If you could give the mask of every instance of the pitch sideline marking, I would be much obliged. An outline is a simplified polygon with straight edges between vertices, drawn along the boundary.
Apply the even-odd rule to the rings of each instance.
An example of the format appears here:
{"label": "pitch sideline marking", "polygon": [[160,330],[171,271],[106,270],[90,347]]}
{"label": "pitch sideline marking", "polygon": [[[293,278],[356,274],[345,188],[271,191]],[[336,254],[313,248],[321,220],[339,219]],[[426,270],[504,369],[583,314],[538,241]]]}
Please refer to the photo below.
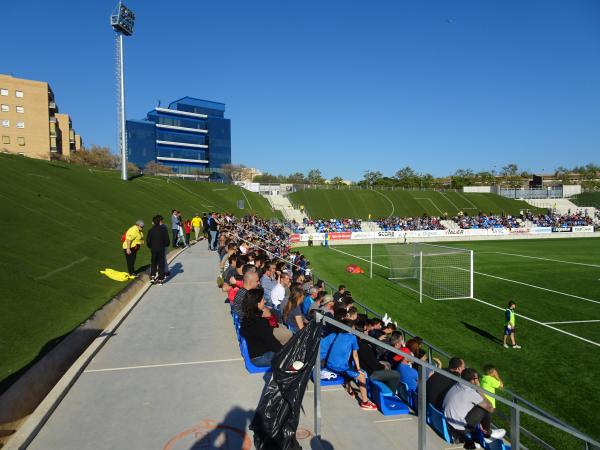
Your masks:
{"label": "pitch sideline marking", "polygon": [[600,265],[587,263],[574,262],[548,258],[539,257],[519,254],[510,253],[502,252],[485,252],[488,253],[492,253],[504,255],[515,256],[525,258],[536,259],[561,263],[577,265],[592,267],[600,268]]}
{"label": "pitch sideline marking", "polygon": [[201,361],[196,361],[176,363],[155,364],[149,365],[129,366],[112,368],[98,369],[93,369],[85,370],[84,373],[105,372],[118,371],[140,369],[151,368],[172,367],[179,366],[196,365],[227,362],[243,361],[243,358],[232,358],[230,359],[215,360]]}
{"label": "pitch sideline marking", "polygon": [[476,205],[468,199],[468,197],[464,194],[457,191],[457,194],[462,197],[469,203],[471,204],[473,208],[463,208],[466,209],[473,209],[477,210],[478,209]]}
{"label": "pitch sideline marking", "polygon": [[392,208],[391,212],[388,216],[388,218],[392,217],[395,211],[395,206],[394,204],[388,196],[382,193],[375,189],[373,189],[373,191],[382,196],[391,204]]}
{"label": "pitch sideline marking", "polygon": [[455,204],[455,203],[451,201],[449,197],[448,197],[443,193],[440,191],[435,191],[437,192],[444,198],[453,205],[453,206],[457,211],[457,212],[462,210]]}
{"label": "pitch sideline marking", "polygon": [[580,320],[576,321],[566,321],[550,322],[546,322],[544,323],[548,325],[551,324],[568,324],[587,323],[593,323],[600,322],[600,320]]}
{"label": "pitch sideline marking", "polygon": [[[517,313],[515,315],[525,320],[527,320],[537,324],[551,329],[591,344],[600,347],[600,343],[593,341],[555,327],[548,324],[528,317]],[[473,300],[497,309],[503,311],[506,309],[501,307],[474,297],[473,296]]]}
{"label": "pitch sideline marking", "polygon": [[[516,313],[517,316],[532,322],[546,327],[559,332],[591,344],[600,347],[600,343],[595,342],[566,331],[560,329],[552,326],[546,323]],[[473,301],[474,300],[500,310],[504,311],[505,309],[496,305],[487,302],[473,297]],[[329,248],[339,252],[355,258],[361,259],[364,261],[371,262],[367,260],[345,252],[332,247]],[[384,268],[389,269],[389,267],[373,262],[373,264]],[[554,291],[548,290],[552,292],[560,293],[561,292]],[[520,282],[515,282],[522,284],[528,285]],[[506,279],[508,281],[515,281]],[[529,286],[536,287],[536,286],[529,285]],[[473,273],[479,273],[478,271]],[[544,287],[539,289],[545,289]]]}
{"label": "pitch sideline marking", "polygon": [[245,189],[240,187],[240,189],[243,195],[247,202],[250,209],[252,209],[251,204],[248,199],[244,191],[244,190]]}

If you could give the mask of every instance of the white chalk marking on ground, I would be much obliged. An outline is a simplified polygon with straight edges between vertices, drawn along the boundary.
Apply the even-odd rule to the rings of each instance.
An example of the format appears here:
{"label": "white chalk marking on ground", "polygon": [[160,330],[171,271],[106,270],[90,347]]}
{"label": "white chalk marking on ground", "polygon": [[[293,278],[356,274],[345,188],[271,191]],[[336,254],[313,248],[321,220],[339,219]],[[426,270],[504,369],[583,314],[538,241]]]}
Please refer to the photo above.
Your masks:
{"label": "white chalk marking on ground", "polygon": [[[341,391],[345,391],[346,389],[342,387],[332,388],[328,388],[328,386],[322,386],[321,388],[321,392],[326,392]],[[314,393],[314,389],[310,390],[311,389],[308,389],[304,392],[309,393]]]}
{"label": "white chalk marking on ground", "polygon": [[[515,315],[525,320],[527,320],[537,324],[551,329],[580,340],[589,343],[598,347],[600,347],[600,343],[590,340],[574,334],[560,329],[542,322],[528,317],[517,313]],[[506,309],[485,301],[473,297],[473,300],[497,309],[503,311]]]}
{"label": "white chalk marking on ground", "polygon": [[545,261],[557,262],[567,264],[579,265],[584,266],[600,268],[600,265],[587,263],[583,263],[570,261],[561,260],[549,258],[540,257],[518,254],[502,252],[485,252],[488,253],[492,253],[511,256],[515,256],[524,258],[544,260]]}
{"label": "white chalk marking on ground", "polygon": [[595,323],[600,322],[600,320],[579,320],[577,321],[567,321],[549,322],[545,322],[546,325],[555,324],[569,324],[588,323]]}
{"label": "white chalk marking on ground", "polygon": [[377,191],[379,190],[374,189],[373,191],[378,194],[382,196],[391,204],[392,208],[392,209],[389,215],[388,214],[388,218],[392,217],[395,211],[395,206],[394,204],[389,197],[381,192]]}
{"label": "white chalk marking on ground", "polygon": [[409,417],[398,418],[396,419],[392,419],[378,420],[372,422],[374,423],[383,423],[394,422],[409,421],[413,420],[413,418],[409,416]]}
{"label": "white chalk marking on ground", "polygon": [[[595,342],[552,326],[546,323],[516,313],[515,315],[524,319],[543,326],[591,344],[600,347],[600,343]],[[570,296],[572,294],[567,294],[536,286],[530,285],[512,280],[504,279],[504,280],[526,285],[531,287],[535,287],[552,292]],[[474,300],[503,311],[506,309],[487,302],[473,297]],[[353,257],[369,262],[369,261],[351,254],[332,247],[328,247],[331,249],[347,255]],[[575,296],[574,297],[598,303],[597,301]],[[388,267],[373,262],[373,264],[388,269]],[[489,276],[502,279],[502,278],[489,275]],[[458,268],[465,271],[467,269]],[[482,274],[479,272],[473,272],[475,273]]]}
{"label": "white chalk marking on ground", "polygon": [[463,198],[469,203],[472,205],[472,208],[463,208],[466,209],[473,209],[477,210],[478,209],[474,203],[469,200],[467,196],[457,191],[457,194]]}
{"label": "white chalk marking on ground", "polygon": [[174,184],[180,188],[195,196],[199,198],[204,201],[203,205],[210,208],[214,207],[214,205],[209,204],[209,203],[206,198],[196,193],[184,186],[172,180],[170,182]]}
{"label": "white chalk marking on ground", "polygon": [[239,361],[243,361],[243,358],[233,358],[229,359],[216,360],[200,361],[196,361],[176,363],[155,364],[151,365],[128,366],[122,367],[99,369],[93,369],[85,370],[84,373],[102,372],[106,372],[119,371],[141,369],[152,368],[173,367],[182,366],[197,365],[219,363],[232,362]]}
{"label": "white chalk marking on ground", "polygon": [[252,209],[251,203],[249,201],[245,193],[243,188],[240,187],[240,189],[243,195],[247,202],[250,209]]}
{"label": "white chalk marking on ground", "polygon": [[453,207],[458,211],[456,212],[460,211],[460,209],[455,203],[451,201],[449,197],[447,197],[444,193],[440,191],[435,191],[437,192],[444,198],[453,205]]}
{"label": "white chalk marking on ground", "polygon": [[59,268],[47,273],[47,274],[40,276],[37,277],[33,280],[37,280],[36,281],[48,278],[60,272],[68,269],[88,259],[88,258],[89,257],[85,256],[78,260]]}
{"label": "white chalk marking on ground", "polygon": [[426,200],[432,203],[433,206],[439,211],[440,215],[443,215],[443,211],[439,208],[433,200],[429,198],[417,198],[415,197],[416,200]]}
{"label": "white chalk marking on ground", "polygon": [[229,189],[227,188],[214,188],[216,189],[212,189],[212,191],[226,191]]}

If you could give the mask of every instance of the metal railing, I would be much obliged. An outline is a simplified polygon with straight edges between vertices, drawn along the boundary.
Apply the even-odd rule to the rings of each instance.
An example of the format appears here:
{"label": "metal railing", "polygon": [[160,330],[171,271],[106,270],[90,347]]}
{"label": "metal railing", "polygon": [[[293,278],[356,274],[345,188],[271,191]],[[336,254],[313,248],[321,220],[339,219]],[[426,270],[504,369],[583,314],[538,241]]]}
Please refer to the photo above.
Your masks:
{"label": "metal railing", "polygon": [[[368,335],[357,331],[331,318],[317,312],[315,320],[335,327],[344,332],[349,333],[374,345],[407,359],[420,367],[417,392],[418,398],[417,403],[418,425],[418,450],[426,449],[427,434],[426,409],[427,411],[426,392],[427,371],[437,373],[456,382],[471,388],[508,406],[510,410],[510,436],[511,448],[516,449],[526,448],[521,444],[521,430],[531,438],[531,433],[524,430],[521,424],[521,414],[525,414],[552,427],[564,432],[582,441],[585,449],[600,448],[600,443],[588,436],[558,421],[530,409],[518,403],[482,389],[480,386],[474,385],[451,373],[435,366],[429,362],[425,362],[414,356],[407,354]],[[321,359],[318,351],[313,373],[314,387],[314,433],[320,440],[322,415],[321,410],[321,388],[320,381]],[[542,441],[538,443],[545,447],[550,445]]]}
{"label": "metal railing", "polygon": [[[512,405],[517,406],[534,418],[544,417],[544,422],[569,434],[583,441],[585,450],[600,449],[600,444],[588,436],[584,434],[530,402],[506,388],[501,390],[509,396],[510,400],[488,392],[478,387],[478,390],[512,407],[510,417],[504,417],[501,413],[497,415],[511,424],[511,437],[514,432],[517,436],[517,444],[511,439],[512,448],[518,449],[523,448],[527,450],[526,446],[520,445],[520,432],[547,450],[555,450],[555,448],[531,431],[522,426],[517,413],[516,424]],[[428,368],[434,367],[432,363],[436,353],[449,361],[451,355],[435,346],[423,338],[421,343],[427,348],[428,359],[426,364]],[[401,356],[405,356],[405,354],[390,346],[368,336],[352,330],[352,333],[366,340]],[[274,257],[283,261],[290,267],[301,268],[286,259],[250,242],[236,233],[236,237],[264,251]],[[268,244],[273,243],[269,240],[256,231],[273,234],[256,224],[251,224],[255,231],[249,232],[257,239]],[[381,314],[361,303],[353,296],[353,302],[361,308],[367,316],[369,315],[382,319]],[[401,331],[405,342],[410,338],[414,338],[418,335],[395,323],[397,330]],[[329,288],[332,295],[337,290],[335,286],[317,276],[316,272],[312,270],[313,280],[321,280]],[[351,330],[350,328],[328,317],[324,317],[324,321],[344,330]],[[469,385],[471,384],[440,369],[434,371],[439,372],[456,381],[458,380]],[[315,392],[318,384],[320,390],[320,377],[315,377]],[[411,356],[410,361],[418,361],[425,364],[420,360]],[[425,407],[421,408],[419,396],[419,411],[425,411]],[[315,434],[320,435],[320,424],[318,434],[315,422]],[[524,409],[521,405],[525,405],[529,410]],[[519,428],[515,432],[514,427]],[[315,368],[320,366],[320,362]]]}

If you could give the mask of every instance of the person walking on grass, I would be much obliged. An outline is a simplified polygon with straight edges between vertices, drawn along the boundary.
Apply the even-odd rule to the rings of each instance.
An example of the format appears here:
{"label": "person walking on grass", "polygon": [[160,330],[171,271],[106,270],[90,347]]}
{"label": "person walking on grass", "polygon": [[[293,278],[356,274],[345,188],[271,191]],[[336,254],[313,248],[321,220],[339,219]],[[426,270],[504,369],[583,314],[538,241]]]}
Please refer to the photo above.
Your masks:
{"label": "person walking on grass", "polygon": [[510,335],[510,337],[513,349],[519,349],[522,347],[516,344],[515,335],[515,318],[516,316],[514,311],[516,308],[516,302],[510,301],[507,308],[505,312],[505,323],[503,339],[503,344],[504,348],[509,348],[509,345],[507,343],[507,339]]}
{"label": "person walking on grass", "polygon": [[135,270],[135,263],[137,252],[142,244],[144,243],[142,231],[144,227],[144,220],[138,220],[135,224],[128,229],[125,234],[122,246],[125,257],[129,275],[134,276],[136,275]]}
{"label": "person walking on grass", "polygon": [[151,283],[163,284],[165,277],[165,249],[170,245],[169,236],[165,226],[163,226],[163,217],[160,215],[156,215],[152,220],[154,225],[147,234],[147,245],[151,251]]}

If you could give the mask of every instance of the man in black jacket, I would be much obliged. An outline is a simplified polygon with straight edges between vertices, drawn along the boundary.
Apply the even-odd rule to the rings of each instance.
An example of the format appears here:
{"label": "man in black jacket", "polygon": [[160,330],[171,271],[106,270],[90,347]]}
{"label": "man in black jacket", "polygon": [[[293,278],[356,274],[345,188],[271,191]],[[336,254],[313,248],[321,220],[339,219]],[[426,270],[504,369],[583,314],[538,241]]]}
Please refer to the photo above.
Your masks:
{"label": "man in black jacket", "polygon": [[156,215],[152,221],[154,225],[148,233],[146,241],[148,246],[151,251],[151,283],[163,284],[165,277],[165,253],[170,243],[168,232],[165,226],[163,226],[163,217],[160,215]]}
{"label": "man in black jacket", "polygon": [[[444,399],[450,388],[457,382],[436,372],[427,381],[426,387],[427,397],[427,403],[432,405],[441,412]],[[460,377],[465,367],[464,362],[461,358],[454,357],[449,360],[449,366],[445,370],[458,377]]]}

